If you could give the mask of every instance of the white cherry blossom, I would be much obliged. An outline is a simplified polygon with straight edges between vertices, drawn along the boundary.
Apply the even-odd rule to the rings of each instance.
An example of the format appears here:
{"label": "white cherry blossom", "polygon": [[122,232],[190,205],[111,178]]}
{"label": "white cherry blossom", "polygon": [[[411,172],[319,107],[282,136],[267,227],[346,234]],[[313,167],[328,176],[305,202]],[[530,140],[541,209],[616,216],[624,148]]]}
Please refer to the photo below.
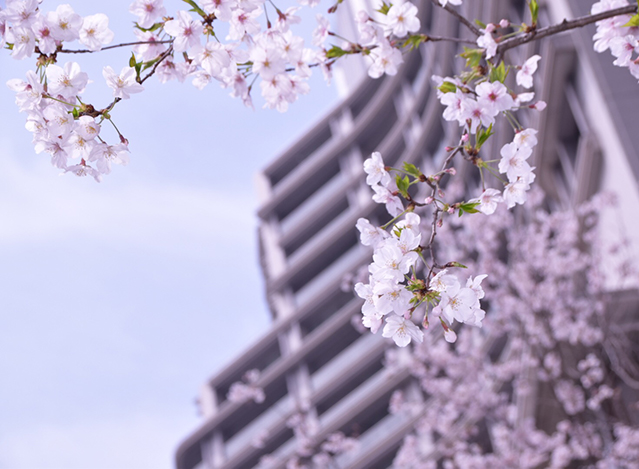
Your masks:
{"label": "white cherry blossom", "polygon": [[384,327],[382,334],[383,337],[392,338],[395,343],[400,347],[406,347],[413,340],[420,343],[423,342],[424,333],[411,321],[403,317],[395,316],[390,316],[386,318],[386,324]]}
{"label": "white cherry blossom", "polygon": [[79,41],[92,51],[99,51],[104,45],[108,44],[113,40],[114,34],[108,27],[109,19],[105,14],[100,13],[88,16],[84,18],[82,26],[79,33]]}
{"label": "white cherry blossom", "polygon": [[108,85],[113,91],[114,98],[129,99],[131,94],[142,92],[145,88],[136,81],[136,71],[131,67],[124,67],[118,76],[110,66],[106,66],[103,70],[103,75]]}
{"label": "white cherry blossom", "polygon": [[538,61],[542,58],[538,55],[534,55],[526,60],[526,61],[516,75],[516,81],[518,85],[528,89],[533,86],[533,74],[537,69],[538,65]]}

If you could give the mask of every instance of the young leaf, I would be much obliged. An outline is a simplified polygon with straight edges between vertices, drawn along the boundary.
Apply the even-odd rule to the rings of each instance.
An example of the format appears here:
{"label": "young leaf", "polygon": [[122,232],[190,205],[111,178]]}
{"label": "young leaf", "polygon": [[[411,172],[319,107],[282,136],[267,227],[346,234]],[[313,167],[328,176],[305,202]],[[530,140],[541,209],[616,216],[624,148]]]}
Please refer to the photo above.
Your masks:
{"label": "young leaf", "polygon": [[538,14],[538,8],[539,8],[537,0],[529,0],[529,7],[531,14],[532,22],[533,26],[537,24]]}
{"label": "young leaf", "polygon": [[[639,26],[639,14],[635,14],[637,15],[632,16],[630,20],[625,24],[622,26],[627,27],[635,27]],[[638,4],[639,4],[639,0],[638,0]]]}
{"label": "young leaf", "polygon": [[457,88],[456,85],[451,82],[447,81],[445,81],[437,88],[444,93],[453,92],[455,92]]}
{"label": "young leaf", "polygon": [[426,42],[428,40],[428,36],[419,34],[417,35],[412,35],[407,38],[402,45],[403,48],[408,47],[410,51],[411,51],[418,47],[422,42]]}
{"label": "young leaf", "polygon": [[458,208],[459,210],[459,217],[461,217],[463,212],[468,213],[477,213],[480,211],[475,208],[481,203],[477,202],[465,202],[460,204]]}
{"label": "young leaf", "polygon": [[502,60],[499,65],[497,67],[493,67],[490,72],[490,81],[493,82],[498,81],[502,83],[504,83],[505,79],[506,79],[507,73],[504,62]]}
{"label": "young leaf", "polygon": [[326,52],[326,57],[330,59],[331,58],[337,58],[349,54],[349,52],[344,50],[337,46],[333,46],[328,50]]}
{"label": "young leaf", "polygon": [[197,13],[204,18],[207,16],[206,12],[205,12],[192,0],[182,0],[186,3],[193,7],[193,11]]}
{"label": "young leaf", "polygon": [[420,170],[414,165],[406,162],[404,162],[403,167],[404,171],[417,178],[419,178],[422,174]]}
{"label": "young leaf", "polygon": [[483,144],[487,141],[489,137],[493,135],[495,133],[492,131],[493,125],[492,123],[487,129],[485,129],[481,128],[477,133],[477,137],[476,148],[479,150]]}
{"label": "young leaf", "polygon": [[134,66],[135,68],[136,64],[135,56],[132,52],[132,55],[130,59],[129,60],[129,67],[133,68]]}
{"label": "young leaf", "polygon": [[387,15],[392,5],[392,3],[390,3],[382,2],[382,5],[377,11],[384,15]]}
{"label": "young leaf", "polygon": [[483,49],[473,49],[464,47],[464,52],[460,54],[461,57],[466,59],[466,68],[473,68],[479,66],[483,53]]}
{"label": "young leaf", "polygon": [[410,182],[408,176],[406,176],[403,178],[398,174],[396,177],[396,184],[399,191],[406,199],[408,195],[407,191],[410,184]]}

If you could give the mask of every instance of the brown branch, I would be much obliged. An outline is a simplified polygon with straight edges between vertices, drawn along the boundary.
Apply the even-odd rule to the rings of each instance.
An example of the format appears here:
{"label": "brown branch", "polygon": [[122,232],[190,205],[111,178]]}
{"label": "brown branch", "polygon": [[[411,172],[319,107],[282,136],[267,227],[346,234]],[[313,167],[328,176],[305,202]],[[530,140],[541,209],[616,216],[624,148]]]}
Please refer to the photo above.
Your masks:
{"label": "brown branch", "polygon": [[499,44],[497,48],[497,57],[501,57],[505,51],[523,44],[537,40],[566,31],[582,27],[599,21],[617,16],[636,13],[638,8],[636,4],[606,11],[595,15],[588,15],[570,21],[565,19],[561,23],[532,31],[524,35],[511,38]]}
{"label": "brown branch", "polygon": [[173,46],[171,45],[159,58],[157,62],[154,65],[151,70],[144,78],[139,81],[140,84],[142,84],[155,73],[156,70],[160,63],[166,59],[173,51]]}
{"label": "brown branch", "polygon": [[55,52],[58,53],[90,53],[102,51],[116,48],[136,45],[151,44],[166,44],[171,43],[173,42],[173,40],[155,41],[140,41],[127,43],[123,43],[110,46],[104,47],[98,50],[94,51],[86,49],[82,50],[77,50],[61,49]]}
{"label": "brown branch", "polygon": [[476,42],[471,40],[459,38],[450,37],[446,37],[426,35],[428,39],[424,42],[450,42],[466,44],[472,45],[476,45]]}
{"label": "brown branch", "polygon": [[463,24],[476,36],[481,36],[482,34],[480,30],[470,21],[459,13],[453,8],[449,5],[443,6],[440,4],[438,0],[430,0],[433,4],[445,10],[459,20]]}

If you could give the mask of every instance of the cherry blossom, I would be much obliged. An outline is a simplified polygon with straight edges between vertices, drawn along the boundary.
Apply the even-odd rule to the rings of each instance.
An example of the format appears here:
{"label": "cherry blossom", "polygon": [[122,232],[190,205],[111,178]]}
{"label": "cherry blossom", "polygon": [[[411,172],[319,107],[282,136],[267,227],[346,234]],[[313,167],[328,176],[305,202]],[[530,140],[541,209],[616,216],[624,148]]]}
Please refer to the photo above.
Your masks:
{"label": "cherry blossom", "polygon": [[103,75],[109,87],[113,89],[113,97],[124,99],[129,99],[131,94],[142,92],[145,88],[136,81],[136,73],[134,69],[130,67],[124,67],[118,76],[111,67],[109,66],[103,68]]}
{"label": "cherry blossom", "polygon": [[538,55],[534,55],[528,58],[516,75],[516,80],[517,84],[523,87],[528,89],[533,86],[533,75],[537,68],[538,61],[542,58]]}
{"label": "cherry blossom", "polygon": [[114,34],[108,27],[108,17],[103,14],[100,13],[88,16],[84,18],[82,26],[79,32],[79,41],[91,51],[99,51],[104,45],[108,44],[113,40]]}

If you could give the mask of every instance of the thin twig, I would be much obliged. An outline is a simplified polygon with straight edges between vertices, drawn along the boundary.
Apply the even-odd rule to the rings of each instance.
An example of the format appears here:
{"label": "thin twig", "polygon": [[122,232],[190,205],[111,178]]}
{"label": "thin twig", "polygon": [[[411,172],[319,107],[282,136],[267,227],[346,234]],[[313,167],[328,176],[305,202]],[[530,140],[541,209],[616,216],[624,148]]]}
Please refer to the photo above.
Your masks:
{"label": "thin twig", "polygon": [[446,42],[450,42],[466,44],[472,45],[476,45],[476,42],[471,40],[460,38],[449,37],[435,36],[427,35],[428,38],[426,42],[437,42],[441,41]]}
{"label": "thin twig", "polygon": [[102,51],[116,48],[136,45],[151,44],[165,44],[172,43],[173,39],[169,40],[159,41],[140,41],[127,43],[123,43],[110,46],[104,47],[98,50],[90,50],[86,49],[82,50],[76,50],[62,49],[55,52],[59,53],[90,53]]}
{"label": "thin twig", "polygon": [[173,46],[171,45],[160,57],[154,65],[151,70],[144,78],[139,81],[140,84],[142,84],[155,73],[156,70],[160,63],[166,59],[173,51]]}
{"label": "thin twig", "polygon": [[449,13],[455,17],[471,31],[474,35],[478,36],[482,35],[481,31],[470,21],[459,13],[453,8],[449,5],[443,6],[436,0],[431,0],[433,4],[445,10]]}

